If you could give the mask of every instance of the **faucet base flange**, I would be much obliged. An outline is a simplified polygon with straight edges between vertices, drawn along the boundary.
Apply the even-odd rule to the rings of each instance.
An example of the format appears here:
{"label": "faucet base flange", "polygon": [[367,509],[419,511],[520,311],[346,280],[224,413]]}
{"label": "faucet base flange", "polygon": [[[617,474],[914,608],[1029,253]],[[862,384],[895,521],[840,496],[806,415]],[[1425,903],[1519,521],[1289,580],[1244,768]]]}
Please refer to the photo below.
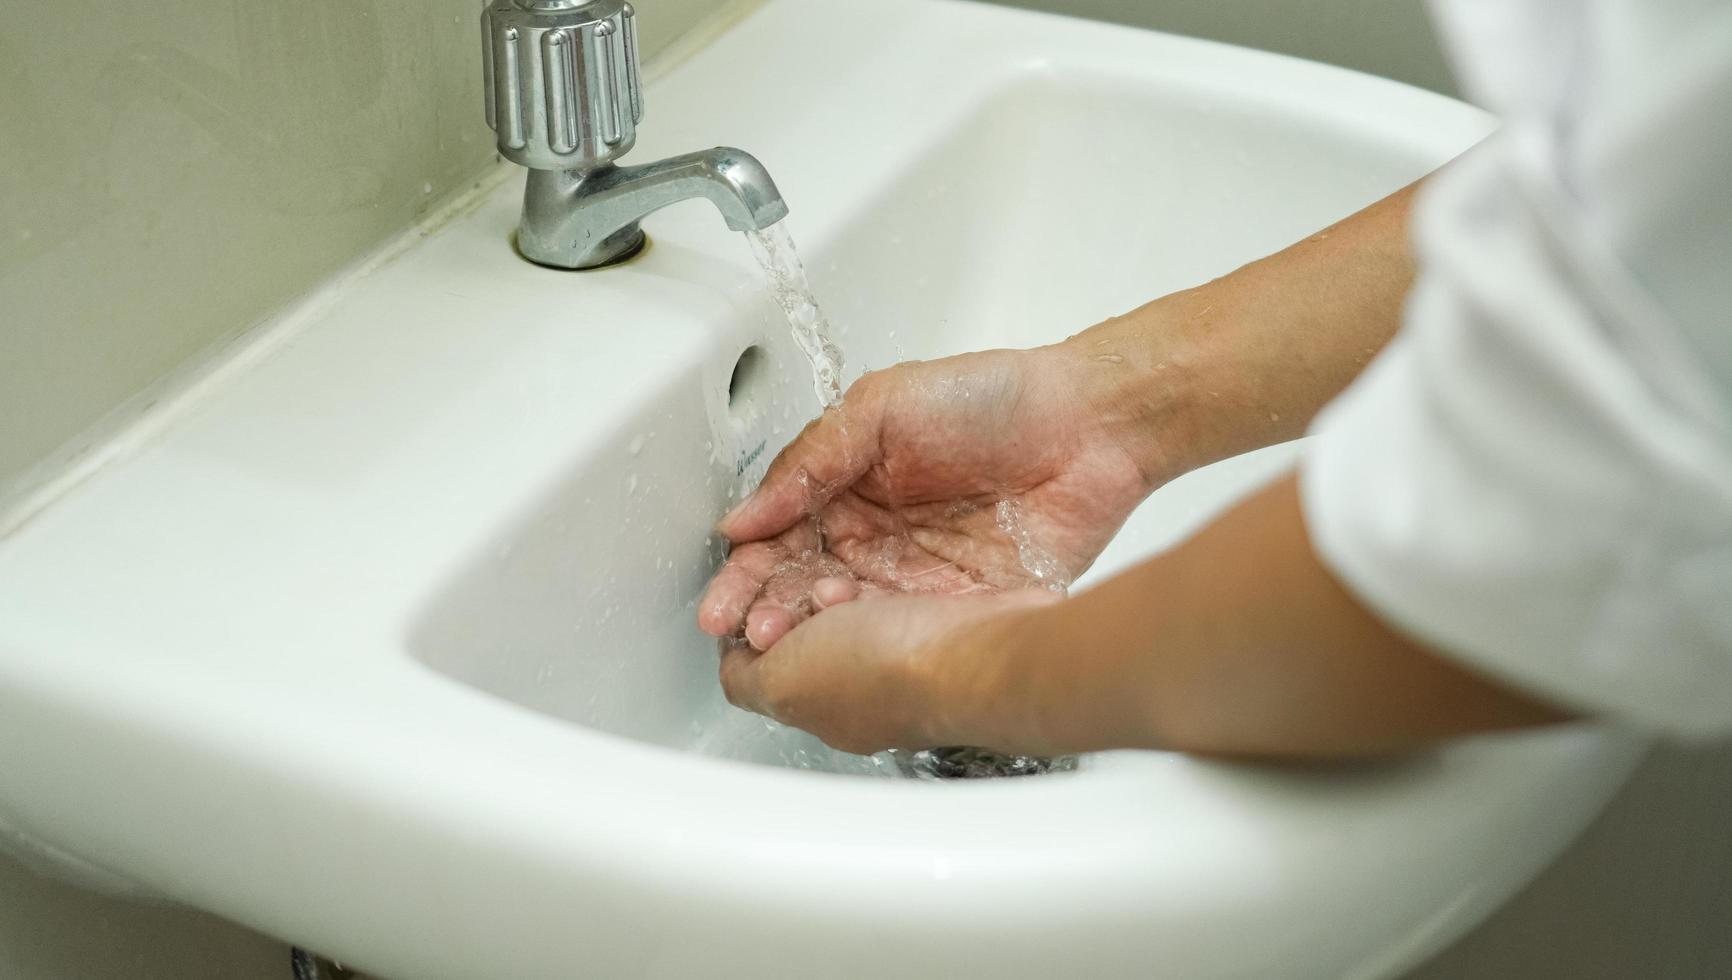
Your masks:
{"label": "faucet base flange", "polygon": [[584,271],[602,268],[622,263],[634,258],[644,249],[648,242],[647,236],[636,222],[609,235],[596,247],[580,251],[573,249],[540,249],[526,246],[521,229],[513,238],[513,244],[520,256],[536,265],[564,271]]}

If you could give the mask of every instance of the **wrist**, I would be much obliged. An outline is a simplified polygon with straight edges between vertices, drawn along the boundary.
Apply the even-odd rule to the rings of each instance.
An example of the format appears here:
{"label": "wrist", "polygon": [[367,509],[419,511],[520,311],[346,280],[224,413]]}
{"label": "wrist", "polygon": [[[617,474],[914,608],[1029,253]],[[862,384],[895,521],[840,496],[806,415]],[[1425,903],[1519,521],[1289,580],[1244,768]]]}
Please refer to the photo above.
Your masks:
{"label": "wrist", "polygon": [[927,714],[932,726],[925,734],[932,745],[976,745],[1013,754],[1049,756],[1149,744],[1151,739],[1143,729],[1141,700],[1126,690],[1117,645],[1102,651],[1084,614],[1081,633],[1076,632],[1080,603],[1075,599],[1034,603],[970,622],[934,638],[926,655],[935,672]]}
{"label": "wrist", "polygon": [[1210,424],[1211,402],[1218,401],[1220,386],[1215,380],[1222,360],[1207,341],[1208,327],[1218,317],[1210,286],[1171,295],[1086,330],[1050,348],[1086,412],[1104,437],[1120,447],[1144,475],[1150,491],[1194,468],[1220,458],[1218,426]]}
{"label": "wrist", "polygon": [[919,713],[925,720],[922,738],[929,745],[971,745],[1020,754],[1055,754],[1039,724],[1051,706],[1046,702],[1056,694],[1040,678],[1046,660],[1028,639],[1029,628],[1059,603],[1056,597],[1037,597],[1030,592],[950,601],[992,603],[1001,607],[988,615],[967,615],[926,636],[915,657],[925,672]]}

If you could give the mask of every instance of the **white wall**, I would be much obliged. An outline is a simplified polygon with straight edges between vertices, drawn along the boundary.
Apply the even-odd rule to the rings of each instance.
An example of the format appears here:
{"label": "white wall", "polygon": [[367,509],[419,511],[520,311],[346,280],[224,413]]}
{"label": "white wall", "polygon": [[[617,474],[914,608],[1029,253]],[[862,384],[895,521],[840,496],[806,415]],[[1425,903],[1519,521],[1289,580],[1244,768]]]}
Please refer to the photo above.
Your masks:
{"label": "white wall", "polygon": [[1412,980],[1715,980],[1732,977],[1732,795],[1732,746],[1703,749],[1666,748],[1657,752],[1578,843],[1494,918],[1407,979]]}
{"label": "white wall", "polygon": [[0,978],[7,980],[290,980],[289,947],[198,912],[112,900],[40,876],[0,854]]}
{"label": "white wall", "polygon": [[[257,321],[458,192],[495,156],[480,111],[479,0],[160,0],[92,4],[0,2],[0,509],[30,491],[67,458],[101,419],[216,343]],[[729,0],[639,0],[643,54],[649,59]]]}

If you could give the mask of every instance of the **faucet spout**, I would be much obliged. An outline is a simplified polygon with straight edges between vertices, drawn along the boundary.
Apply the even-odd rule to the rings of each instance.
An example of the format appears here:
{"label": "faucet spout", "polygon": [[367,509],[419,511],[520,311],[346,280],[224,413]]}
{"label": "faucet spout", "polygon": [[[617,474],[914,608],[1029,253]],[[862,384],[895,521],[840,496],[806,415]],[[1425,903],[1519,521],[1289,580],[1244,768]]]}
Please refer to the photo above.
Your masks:
{"label": "faucet spout", "polygon": [[539,264],[566,269],[592,268],[628,258],[642,246],[643,236],[639,223],[646,215],[676,202],[700,197],[712,201],[730,228],[741,232],[764,229],[785,217],[789,209],[765,167],[748,152],[728,147],[720,147],[637,166],[623,167],[609,164],[590,170],[530,170],[517,246],[525,257]]}
{"label": "faucet spout", "polygon": [[636,10],[628,0],[487,0],[481,22],[484,108],[501,156],[530,169],[516,245],[525,259],[562,269],[589,269],[626,259],[643,247],[642,217],[677,201],[703,196],[715,204],[730,228],[741,232],[766,229],[789,211],[767,170],[750,154],[727,146],[624,168],[616,162],[633,148],[643,113],[643,88],[638,65]]}

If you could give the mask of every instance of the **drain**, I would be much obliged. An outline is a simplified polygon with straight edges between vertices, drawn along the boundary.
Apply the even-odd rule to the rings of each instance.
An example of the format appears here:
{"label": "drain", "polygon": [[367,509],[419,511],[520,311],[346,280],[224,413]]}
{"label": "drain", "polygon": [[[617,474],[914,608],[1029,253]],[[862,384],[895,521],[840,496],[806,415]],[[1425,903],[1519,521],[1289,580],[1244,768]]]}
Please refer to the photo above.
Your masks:
{"label": "drain", "polygon": [[928,780],[995,778],[1040,775],[1052,772],[1069,772],[1077,769],[1077,758],[1073,756],[1050,758],[1005,755],[981,748],[961,747],[943,747],[912,752],[893,749],[888,751],[903,775]]}

